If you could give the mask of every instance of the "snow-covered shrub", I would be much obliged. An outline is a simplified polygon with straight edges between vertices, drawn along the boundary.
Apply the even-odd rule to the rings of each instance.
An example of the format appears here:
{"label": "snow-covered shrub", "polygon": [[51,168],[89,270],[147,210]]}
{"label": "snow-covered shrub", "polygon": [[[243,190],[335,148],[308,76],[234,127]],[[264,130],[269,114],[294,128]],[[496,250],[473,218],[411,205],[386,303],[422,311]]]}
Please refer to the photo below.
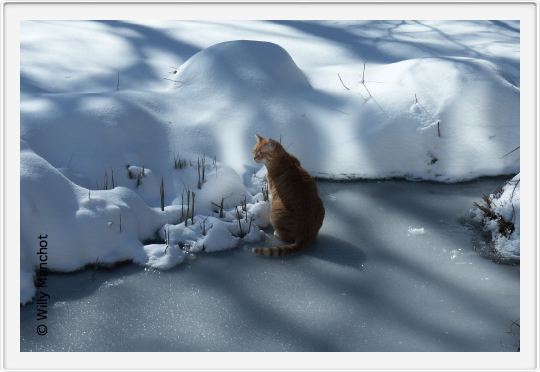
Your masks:
{"label": "snow-covered shrub", "polygon": [[492,246],[497,256],[514,261],[519,261],[520,256],[520,175],[519,173],[501,188],[490,195],[484,195],[481,203],[474,203],[474,207],[471,210],[471,215],[474,221],[480,223],[485,231],[491,233]]}

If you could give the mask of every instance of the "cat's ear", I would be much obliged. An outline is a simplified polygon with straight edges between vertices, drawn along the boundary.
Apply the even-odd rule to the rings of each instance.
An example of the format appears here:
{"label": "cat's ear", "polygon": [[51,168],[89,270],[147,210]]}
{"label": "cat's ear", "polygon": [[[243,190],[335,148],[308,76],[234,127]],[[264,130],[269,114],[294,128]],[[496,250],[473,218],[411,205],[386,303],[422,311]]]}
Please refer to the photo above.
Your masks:
{"label": "cat's ear", "polygon": [[275,140],[271,139],[269,139],[268,142],[265,147],[269,150],[271,150],[271,151],[275,149],[277,144],[277,142]]}
{"label": "cat's ear", "polygon": [[261,142],[264,138],[258,134],[256,134],[257,143]]}

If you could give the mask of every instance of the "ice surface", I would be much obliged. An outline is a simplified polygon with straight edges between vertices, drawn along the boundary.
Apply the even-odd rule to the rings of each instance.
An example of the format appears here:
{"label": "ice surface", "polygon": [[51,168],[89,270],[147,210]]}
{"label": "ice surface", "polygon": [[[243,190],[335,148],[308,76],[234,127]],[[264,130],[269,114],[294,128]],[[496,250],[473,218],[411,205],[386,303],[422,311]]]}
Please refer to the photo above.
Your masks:
{"label": "ice surface", "polygon": [[[511,324],[519,318],[519,266],[501,265],[479,256],[471,246],[471,235],[460,222],[481,193],[489,194],[504,182],[502,177],[452,185],[398,181],[342,183],[319,182],[318,186],[326,209],[325,223],[314,245],[295,256],[273,259],[253,256],[247,247],[209,254],[199,253],[197,260],[188,260],[169,271],[145,270],[136,265],[126,265],[110,270],[88,270],[67,274],[55,274],[50,277],[51,304],[47,324],[49,331],[45,337],[36,335],[35,310],[32,303],[21,308],[21,351],[516,351],[520,330]],[[409,226],[425,228],[425,234],[406,237]]]}

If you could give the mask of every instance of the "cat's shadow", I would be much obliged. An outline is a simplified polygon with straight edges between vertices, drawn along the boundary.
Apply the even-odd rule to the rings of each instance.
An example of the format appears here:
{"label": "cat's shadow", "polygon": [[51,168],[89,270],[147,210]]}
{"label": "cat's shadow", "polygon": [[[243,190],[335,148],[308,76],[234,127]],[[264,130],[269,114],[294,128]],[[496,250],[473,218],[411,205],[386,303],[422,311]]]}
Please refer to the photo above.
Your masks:
{"label": "cat's shadow", "polygon": [[302,254],[331,262],[340,265],[360,269],[367,258],[365,252],[357,246],[333,236],[324,234],[319,234],[311,246],[300,252]]}
{"label": "cat's shadow", "polygon": [[[362,265],[367,259],[365,252],[359,247],[350,243],[327,234],[322,233],[318,235],[314,242],[309,246],[299,252],[286,256],[282,256],[283,259],[295,260],[300,259],[304,256],[308,256],[331,262],[338,265],[347,266],[352,268],[361,269]],[[273,236],[273,229],[268,228],[264,230],[266,234],[266,239],[260,246],[276,246],[274,245],[285,244]]]}

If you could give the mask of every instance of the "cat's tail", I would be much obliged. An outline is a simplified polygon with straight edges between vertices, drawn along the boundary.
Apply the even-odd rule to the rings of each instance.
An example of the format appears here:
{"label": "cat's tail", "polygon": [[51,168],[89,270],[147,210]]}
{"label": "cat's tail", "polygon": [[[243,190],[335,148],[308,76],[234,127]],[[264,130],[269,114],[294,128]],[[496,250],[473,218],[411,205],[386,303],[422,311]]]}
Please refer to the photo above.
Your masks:
{"label": "cat's tail", "polygon": [[294,253],[305,248],[309,244],[310,240],[305,240],[301,241],[297,241],[293,243],[278,246],[270,247],[256,247],[252,249],[252,253],[263,256],[282,256]]}

